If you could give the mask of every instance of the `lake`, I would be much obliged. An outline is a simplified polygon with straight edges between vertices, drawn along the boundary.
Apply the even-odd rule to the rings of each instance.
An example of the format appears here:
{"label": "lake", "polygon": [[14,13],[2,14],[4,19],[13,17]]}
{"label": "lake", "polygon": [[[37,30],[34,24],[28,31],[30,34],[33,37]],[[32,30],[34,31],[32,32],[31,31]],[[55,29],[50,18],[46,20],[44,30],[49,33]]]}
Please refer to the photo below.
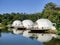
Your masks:
{"label": "lake", "polygon": [[37,41],[36,39],[29,38],[25,37],[20,34],[14,34],[12,30],[2,29],[0,31],[0,45],[60,45],[60,40],[56,39],[52,39],[51,41],[45,43]]}
{"label": "lake", "polygon": [[43,43],[41,42],[35,41],[37,40],[32,40],[31,38],[27,38],[23,36],[20,34],[15,34],[11,31],[6,30],[8,29],[3,29],[1,30],[0,31],[0,45],[43,45]]}

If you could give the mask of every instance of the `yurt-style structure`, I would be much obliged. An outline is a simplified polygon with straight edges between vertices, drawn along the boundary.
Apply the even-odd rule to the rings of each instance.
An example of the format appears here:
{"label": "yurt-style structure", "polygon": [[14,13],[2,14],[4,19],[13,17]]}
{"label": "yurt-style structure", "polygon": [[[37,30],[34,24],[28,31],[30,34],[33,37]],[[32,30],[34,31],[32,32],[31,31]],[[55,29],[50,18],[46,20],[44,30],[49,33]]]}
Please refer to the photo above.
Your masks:
{"label": "yurt-style structure", "polygon": [[40,29],[50,29],[51,26],[53,26],[52,22],[47,19],[38,19],[36,22],[37,27]]}
{"label": "yurt-style structure", "polygon": [[24,27],[28,29],[28,28],[32,28],[33,26],[33,22],[30,20],[23,20],[22,23]]}
{"label": "yurt-style structure", "polygon": [[14,27],[22,27],[22,22],[19,20],[15,20],[12,25]]}

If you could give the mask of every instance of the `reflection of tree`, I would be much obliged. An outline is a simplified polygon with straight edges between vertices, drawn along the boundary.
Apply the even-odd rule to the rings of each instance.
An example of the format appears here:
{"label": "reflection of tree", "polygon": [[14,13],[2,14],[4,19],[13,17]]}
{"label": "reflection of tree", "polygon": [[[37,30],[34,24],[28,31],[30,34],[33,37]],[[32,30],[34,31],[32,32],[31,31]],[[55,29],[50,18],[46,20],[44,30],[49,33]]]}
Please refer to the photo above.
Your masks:
{"label": "reflection of tree", "polygon": [[44,44],[47,45],[60,45],[60,40],[56,39],[52,39],[52,40]]}
{"label": "reflection of tree", "polygon": [[12,31],[8,31],[8,28],[4,28],[0,30],[0,33],[10,33]]}
{"label": "reflection of tree", "polygon": [[3,28],[5,29],[0,29],[0,36],[1,38],[1,33],[12,33],[12,31],[8,31],[8,28]]}
{"label": "reflection of tree", "polygon": [[1,32],[9,33],[8,28],[3,28],[5,29],[1,29]]}
{"label": "reflection of tree", "polygon": [[1,36],[1,29],[0,31],[0,38]]}

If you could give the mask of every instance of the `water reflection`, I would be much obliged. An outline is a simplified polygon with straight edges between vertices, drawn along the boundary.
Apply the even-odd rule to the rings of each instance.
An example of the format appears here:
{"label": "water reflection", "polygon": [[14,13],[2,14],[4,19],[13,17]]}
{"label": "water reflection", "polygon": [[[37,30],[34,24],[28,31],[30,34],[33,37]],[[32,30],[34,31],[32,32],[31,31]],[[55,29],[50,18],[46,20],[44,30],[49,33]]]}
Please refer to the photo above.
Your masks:
{"label": "water reflection", "polygon": [[52,38],[51,34],[42,34],[44,35],[40,34],[39,33],[38,38],[37,40],[43,42],[49,42],[53,37]]}
{"label": "water reflection", "polygon": [[[5,29],[1,29],[3,30],[0,30],[0,45],[6,45],[4,44],[9,45],[9,44],[12,45],[10,44],[16,45],[20,44],[18,45],[25,45],[23,44],[29,45],[41,45],[42,43],[41,42],[36,40],[37,39],[38,39],[36,35],[32,37],[28,38],[27,37],[23,37],[23,32],[25,31],[21,32],[23,31],[20,32],[20,30],[16,30],[14,31],[10,29],[9,30]],[[58,39],[53,38],[53,39],[43,44],[48,45],[60,45],[60,40]],[[50,35],[49,38],[51,38]],[[38,38],[41,39],[41,38],[42,37]],[[42,34],[37,34],[40,35]],[[33,33],[33,35],[34,35],[34,34]],[[44,35],[44,34],[43,33],[43,35]],[[46,35],[45,34],[45,36],[46,36]],[[52,36],[53,36],[53,35],[52,34]],[[36,36],[36,37],[35,38],[35,36]],[[33,39],[32,40],[32,38],[33,38]],[[29,44],[27,44],[27,43],[28,43]],[[37,44],[35,44],[35,43],[36,43]]]}
{"label": "water reflection", "polygon": [[47,45],[60,45],[60,40],[58,39],[52,39],[52,40],[44,44]]}
{"label": "water reflection", "polygon": [[[26,32],[29,32],[31,30],[25,30],[27,31],[23,31],[22,35],[26,37],[29,37],[34,40],[35,39],[39,41],[40,42],[41,42],[45,41],[45,45],[54,45],[52,44],[57,45],[60,45],[60,44],[59,40],[56,39],[57,35],[55,34],[30,34]],[[39,37],[39,38],[38,39],[38,37]],[[43,39],[43,37],[44,37],[44,38]],[[47,37],[48,37],[48,38],[47,39]],[[55,44],[55,43],[56,43],[57,44]]]}
{"label": "water reflection", "polygon": [[30,37],[34,34],[27,33],[31,30],[27,30],[23,32],[23,36],[28,37]]}
{"label": "water reflection", "polygon": [[22,31],[20,30],[12,29],[14,30],[12,30],[14,34],[22,34],[23,33],[23,29]]}
{"label": "water reflection", "polygon": [[9,31],[6,29],[2,29],[0,32],[1,35],[0,40],[0,45],[42,45],[44,44],[35,40],[33,40],[29,38],[23,37],[22,34],[21,36],[19,32],[19,34],[14,34],[14,32],[11,32],[14,30],[11,31],[10,29]]}
{"label": "water reflection", "polygon": [[25,31],[21,30],[12,29],[13,33],[16,34],[20,34],[24,36],[24,37],[28,37],[29,39],[29,37],[37,40],[40,42],[46,42],[50,41],[53,37],[53,35],[51,34],[40,34],[36,33],[38,34],[34,33],[29,33],[30,30],[23,30]]}
{"label": "water reflection", "polygon": [[0,31],[0,38],[1,36],[1,29]]}

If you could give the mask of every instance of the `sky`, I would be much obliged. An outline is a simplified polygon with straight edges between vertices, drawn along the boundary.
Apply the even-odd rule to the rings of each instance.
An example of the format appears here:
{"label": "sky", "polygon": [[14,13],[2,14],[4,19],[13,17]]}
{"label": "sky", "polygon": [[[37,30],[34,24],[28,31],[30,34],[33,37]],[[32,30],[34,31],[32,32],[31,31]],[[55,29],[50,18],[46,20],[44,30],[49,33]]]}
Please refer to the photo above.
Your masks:
{"label": "sky", "polygon": [[56,5],[60,5],[60,0],[0,0],[0,14],[7,13],[13,13],[11,12],[18,13],[25,13],[29,14],[42,12],[42,10],[43,10],[45,5],[50,2],[52,2],[56,4]]}

